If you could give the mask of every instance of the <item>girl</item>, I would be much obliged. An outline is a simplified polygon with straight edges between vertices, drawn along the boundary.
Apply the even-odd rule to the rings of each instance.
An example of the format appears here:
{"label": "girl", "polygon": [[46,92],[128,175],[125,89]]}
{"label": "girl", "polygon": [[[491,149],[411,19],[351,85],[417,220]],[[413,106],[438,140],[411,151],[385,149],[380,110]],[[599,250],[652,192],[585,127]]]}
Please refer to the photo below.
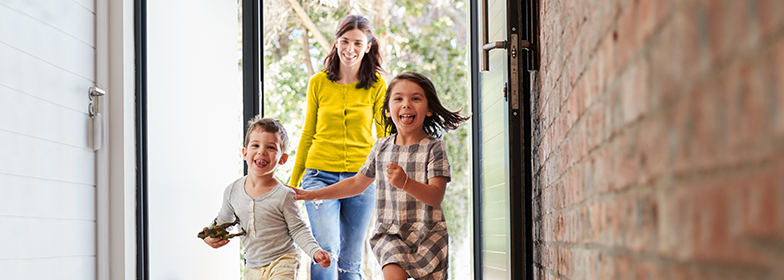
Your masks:
{"label": "girl", "polygon": [[454,129],[462,122],[469,119],[444,108],[438,98],[432,82],[421,74],[408,72],[399,75],[391,81],[383,106],[386,117],[383,123],[393,135],[377,140],[365,163],[356,175],[326,188],[312,191],[296,190],[296,199],[306,200],[323,199],[333,199],[352,196],[361,192],[375,181],[377,188],[376,210],[377,218],[370,244],[381,266],[386,280],[405,279],[409,277],[416,279],[446,279],[448,264],[448,237],[446,225],[440,205],[445,192],[446,185],[450,180],[450,169],[444,144],[439,138],[440,132]]}
{"label": "girl", "polygon": [[[385,136],[382,126],[374,124],[374,119],[381,119],[386,83],[379,74],[381,70],[379,48],[368,19],[358,15],[349,15],[340,21],[332,50],[325,60],[325,69],[312,77],[308,86],[308,103],[305,123],[299,144],[290,185],[308,190],[316,190],[338,182],[356,174],[370,151],[375,140],[372,131],[375,127],[377,136]],[[323,268],[315,263],[311,265],[311,279],[318,280],[357,280],[361,278],[360,273],[364,243],[374,207],[375,187],[371,186],[356,196],[341,199],[305,203],[314,236],[323,249],[338,257],[329,268]]]}

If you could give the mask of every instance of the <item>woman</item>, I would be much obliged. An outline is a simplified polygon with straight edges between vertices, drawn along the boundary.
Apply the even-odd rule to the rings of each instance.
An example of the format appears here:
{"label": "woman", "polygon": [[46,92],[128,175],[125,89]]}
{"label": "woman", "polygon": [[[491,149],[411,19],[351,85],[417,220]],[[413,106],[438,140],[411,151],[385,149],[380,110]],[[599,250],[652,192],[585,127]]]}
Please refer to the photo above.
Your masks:
{"label": "woman", "polygon": [[[382,108],[387,86],[380,74],[382,70],[378,44],[372,33],[372,26],[367,18],[357,15],[350,15],[340,20],[331,52],[325,59],[325,69],[311,77],[308,89],[308,106],[305,123],[297,151],[295,164],[290,183],[293,187],[301,187],[305,190],[315,190],[328,186],[355,175],[363,164],[375,141],[373,128],[379,138],[387,135],[377,121],[383,119]],[[311,263],[311,279],[318,280],[345,279],[361,279],[360,269],[364,244],[375,203],[375,186],[370,186],[362,193],[356,196],[342,199],[306,202],[306,207],[314,236],[321,247],[336,258],[329,267],[325,268]]]}

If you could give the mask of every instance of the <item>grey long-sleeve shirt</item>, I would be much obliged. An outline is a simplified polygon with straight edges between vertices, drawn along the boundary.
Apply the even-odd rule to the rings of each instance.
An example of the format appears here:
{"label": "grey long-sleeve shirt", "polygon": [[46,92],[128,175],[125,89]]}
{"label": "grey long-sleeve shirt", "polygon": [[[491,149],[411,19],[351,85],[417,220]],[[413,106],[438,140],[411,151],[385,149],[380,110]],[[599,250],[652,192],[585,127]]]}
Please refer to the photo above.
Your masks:
{"label": "grey long-sleeve shirt", "polygon": [[246,267],[258,267],[265,266],[281,256],[296,249],[298,244],[312,259],[315,252],[321,249],[303,219],[294,198],[296,192],[280,183],[268,193],[252,199],[244,190],[244,186],[247,176],[243,176],[228,186],[224,192],[223,204],[217,217],[217,223],[233,222],[235,212],[240,220],[240,226],[248,233],[240,238],[245,250]]}

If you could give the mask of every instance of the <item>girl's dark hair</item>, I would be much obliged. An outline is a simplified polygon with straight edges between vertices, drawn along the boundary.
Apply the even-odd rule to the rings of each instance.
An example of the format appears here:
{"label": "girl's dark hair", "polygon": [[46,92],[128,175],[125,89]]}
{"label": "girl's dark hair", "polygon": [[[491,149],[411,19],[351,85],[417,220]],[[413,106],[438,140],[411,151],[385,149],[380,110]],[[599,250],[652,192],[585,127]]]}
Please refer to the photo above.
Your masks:
{"label": "girl's dark hair", "polygon": [[[423,124],[423,128],[427,134],[439,138],[441,137],[441,132],[445,132],[456,129],[460,123],[467,121],[470,117],[463,117],[459,115],[460,110],[454,112],[447,109],[442,105],[437,95],[436,89],[431,81],[423,75],[415,72],[404,72],[393,78],[389,84],[386,94],[383,106],[384,112],[389,112],[389,103],[393,88],[401,80],[406,80],[415,83],[423,89],[428,104],[428,108],[433,112],[432,116],[426,116]],[[391,117],[384,117],[383,124],[388,135],[397,134],[397,129]]]}
{"label": "girl's dark hair", "polygon": [[[382,61],[380,56],[378,43],[376,39],[373,35],[373,29],[369,20],[361,15],[349,15],[341,19],[335,35],[335,39],[339,38],[345,33],[352,30],[357,29],[361,30],[367,37],[367,41],[371,46],[370,51],[364,55],[359,68],[358,77],[359,82],[356,88],[363,88],[367,89],[371,88],[373,82],[378,80],[376,73],[383,71],[381,64]],[[340,65],[340,60],[335,42],[333,40],[333,46],[330,52],[324,60],[325,68],[329,80],[334,82],[338,80],[339,69]]]}

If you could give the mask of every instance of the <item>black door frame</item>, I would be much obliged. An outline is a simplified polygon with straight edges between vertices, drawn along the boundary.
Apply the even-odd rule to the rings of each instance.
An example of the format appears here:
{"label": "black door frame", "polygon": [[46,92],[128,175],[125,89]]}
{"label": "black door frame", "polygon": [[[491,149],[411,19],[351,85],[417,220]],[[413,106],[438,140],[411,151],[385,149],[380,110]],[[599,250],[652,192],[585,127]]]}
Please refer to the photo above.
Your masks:
{"label": "black door frame", "polygon": [[[149,272],[148,188],[147,151],[147,81],[147,0],[134,0],[135,77],[135,118],[136,186],[135,198],[136,204],[135,212],[136,238],[136,271],[137,279],[142,280],[150,279]],[[263,98],[263,88],[262,84],[263,70],[263,58],[260,51],[262,35],[262,5],[261,0],[250,0],[242,2],[243,18],[243,118],[245,123],[258,114],[263,115],[263,107],[260,102]],[[247,174],[247,163],[243,171]]]}
{"label": "black door frame", "polygon": [[[512,64],[509,65],[509,75],[517,75],[518,85],[517,103],[519,107],[513,109],[514,102],[508,102],[510,115],[509,125],[510,161],[510,213],[511,279],[533,279],[532,192],[533,188],[532,163],[532,135],[531,131],[532,117],[530,103],[531,76],[528,71],[533,70],[532,56],[536,58],[534,44],[535,35],[534,26],[534,18],[538,13],[534,13],[538,0],[519,1],[507,0],[508,25],[507,32],[507,38],[519,38],[516,44],[520,49],[513,49],[507,52],[510,57],[518,55],[516,71],[512,71]],[[519,267],[515,264],[524,264]]]}
{"label": "black door frame", "polygon": [[135,212],[136,238],[136,276],[138,280],[149,280],[149,249],[148,226],[148,201],[147,197],[148,191],[147,152],[147,60],[147,23],[146,19],[147,13],[147,0],[134,0],[134,15],[135,75],[135,118],[136,182],[135,200],[136,204]]}
{"label": "black door frame", "polygon": [[[508,50],[507,54],[511,62],[511,55],[518,55],[516,70],[512,72],[512,64],[508,65],[507,73],[517,75],[518,84],[517,95],[509,98],[517,98],[518,108],[513,108],[511,100],[507,104],[509,112],[509,124],[510,168],[509,189],[510,213],[510,275],[510,279],[533,279],[533,261],[532,192],[533,188],[532,163],[532,141],[531,76],[529,71],[538,69],[538,56],[536,51],[538,43],[538,0],[507,1],[507,46],[511,45],[508,41],[512,38],[519,38],[516,46],[529,46],[524,49]],[[481,219],[482,215],[481,200],[481,182],[475,179],[473,183],[474,202],[473,225],[474,261],[474,279],[482,279],[482,260]],[[481,51],[471,51],[472,110],[476,112],[480,111],[479,103],[481,98],[480,59]],[[471,39],[470,46],[482,46],[480,28],[484,28],[478,13],[471,11],[470,15],[471,27]],[[480,130],[473,129],[473,162],[474,170],[479,170],[481,155]],[[481,2],[486,0],[470,0],[469,9],[481,12]],[[473,127],[481,127],[481,115],[475,114],[472,121]],[[479,178],[477,173],[474,178]]]}
{"label": "black door frame", "polygon": [[[263,45],[261,44],[263,37],[263,23],[262,19],[263,7],[261,0],[244,0],[242,3],[242,36],[243,56],[242,60],[243,80],[243,128],[254,116],[259,115],[264,116],[263,100]],[[247,175],[248,170],[247,163],[244,163],[244,174]],[[247,131],[243,129],[243,137]]]}

